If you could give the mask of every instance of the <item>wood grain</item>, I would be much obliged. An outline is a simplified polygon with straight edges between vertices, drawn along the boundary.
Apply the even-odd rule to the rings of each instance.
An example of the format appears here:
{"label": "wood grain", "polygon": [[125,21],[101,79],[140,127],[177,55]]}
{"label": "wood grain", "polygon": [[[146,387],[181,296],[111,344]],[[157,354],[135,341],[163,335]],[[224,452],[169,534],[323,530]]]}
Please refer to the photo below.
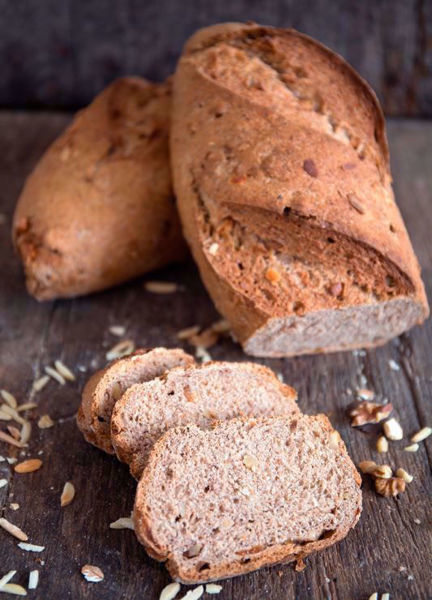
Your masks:
{"label": "wood grain", "polygon": [[75,108],[86,104],[115,77],[137,73],[158,81],[173,72],[177,58],[185,41],[197,28],[219,22],[252,20],[264,24],[295,28],[317,38],[345,57],[371,84],[377,92],[388,115],[432,116],[432,3],[428,0],[365,0],[358,2],[351,0],[312,0],[305,2],[290,0],[245,0],[210,2],[196,0],[145,2],[138,0],[88,0],[81,2],[70,0],[41,0],[37,2],[0,0],[0,68],[2,75],[0,82],[0,105],[24,109],[30,106]]}
{"label": "wood grain", "polygon": [[[26,457],[38,457],[40,452],[45,465],[36,473],[16,475],[6,461],[0,462],[0,478],[9,479],[9,486],[0,489],[1,514],[27,532],[31,542],[47,547],[40,555],[20,551],[14,538],[0,530],[0,575],[13,568],[18,571],[14,580],[26,586],[29,569],[40,569],[40,587],[28,597],[41,599],[59,598],[88,599],[137,598],[156,599],[169,578],[163,567],[147,557],[131,530],[111,531],[107,525],[121,516],[128,516],[132,506],[135,485],[124,466],[85,443],[75,426],[75,414],[80,398],[79,393],[89,373],[105,363],[105,352],[119,340],[108,332],[109,325],[120,324],[127,327],[126,336],[142,346],[175,345],[177,330],[196,323],[206,325],[218,318],[192,264],[165,270],[150,277],[181,282],[185,291],[159,297],[144,291],[141,280],[88,298],[39,304],[25,293],[21,271],[10,242],[10,222],[14,204],[25,177],[45,147],[69,120],[69,115],[0,113],[0,129],[3,135],[3,151],[0,157],[0,211],[6,218],[0,229],[0,267],[2,274],[0,298],[0,387],[12,391],[21,402],[34,399],[39,407],[29,414],[34,427]],[[306,570],[297,574],[291,565],[276,567],[224,582],[220,599],[277,600],[365,600],[374,592],[390,592],[393,599],[430,599],[432,586],[430,493],[431,438],[414,455],[402,451],[405,442],[392,443],[388,459],[392,467],[404,466],[415,478],[399,499],[385,499],[376,495],[367,479],[364,484],[364,511],[359,524],[342,543],[308,559]],[[306,413],[327,412],[343,437],[355,462],[377,457],[374,447],[377,433],[352,430],[344,412],[353,399],[349,391],[365,386],[393,402],[407,436],[432,420],[432,327],[430,321],[382,348],[359,354],[350,353],[260,361],[284,375],[284,379],[299,390],[300,406]],[[389,128],[396,193],[423,268],[430,298],[432,290],[432,173],[430,167],[432,123],[393,121]],[[31,393],[32,383],[43,371],[43,367],[60,358],[76,372],[78,381],[62,386],[52,381],[38,394]],[[210,351],[215,359],[246,360],[239,347],[227,339]],[[79,570],[86,562],[101,567],[106,579],[97,585],[84,581]],[[67,479],[76,486],[76,498],[69,507],[60,508],[60,494]],[[48,412],[55,421],[54,428],[41,430],[36,426],[38,417]],[[17,452],[0,443],[0,455],[22,457]],[[393,359],[401,366],[399,371],[390,370],[388,359]],[[21,504],[18,511],[10,510],[11,501]]]}

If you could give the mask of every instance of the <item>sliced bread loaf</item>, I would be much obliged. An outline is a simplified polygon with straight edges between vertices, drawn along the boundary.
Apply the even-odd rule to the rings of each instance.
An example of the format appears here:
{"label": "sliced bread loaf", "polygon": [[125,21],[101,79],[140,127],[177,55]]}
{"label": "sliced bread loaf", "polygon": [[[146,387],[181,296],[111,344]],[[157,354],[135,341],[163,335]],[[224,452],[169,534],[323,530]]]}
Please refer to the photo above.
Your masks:
{"label": "sliced bread loaf", "polygon": [[193,357],[178,349],[155,348],[151,350],[138,350],[131,355],[115,361],[102,370],[95,373],[88,381],[83,391],[81,405],[78,412],[77,423],[86,440],[108,453],[113,453],[110,432],[110,424],[113,407],[127,388],[136,383],[150,380],[163,374],[166,370],[179,366],[191,366],[195,363]]}
{"label": "sliced bread loaf", "polygon": [[216,362],[205,364],[196,368],[181,368],[173,369],[160,378],[130,387],[115,405],[111,421],[111,437],[113,445],[119,459],[130,465],[131,472],[137,479],[141,474],[153,444],[165,432],[172,427],[194,423],[202,427],[209,427],[214,420],[224,420],[239,416],[283,415],[297,413],[296,392],[290,387],[281,383],[270,369],[251,363],[237,363]]}
{"label": "sliced bread loaf", "polygon": [[217,424],[214,429],[205,431],[194,425],[172,429],[159,440],[154,447],[137,489],[134,511],[135,532],[151,556],[167,563],[168,570],[175,579],[189,584],[243,574],[263,566],[298,559],[341,540],[356,523],[361,511],[360,477],[348,455],[344,444],[325,416],[321,415],[311,417],[298,414],[293,416],[259,419],[237,419]]}
{"label": "sliced bread loaf", "polygon": [[283,356],[377,345],[423,321],[429,312],[418,264],[392,191],[388,151],[383,114],[373,91],[343,59],[311,38],[292,30],[231,23],[213,26],[197,32],[186,45],[175,74],[171,140],[173,179],[184,231],[205,284],[220,312],[230,321],[233,331],[247,353],[258,356]]}

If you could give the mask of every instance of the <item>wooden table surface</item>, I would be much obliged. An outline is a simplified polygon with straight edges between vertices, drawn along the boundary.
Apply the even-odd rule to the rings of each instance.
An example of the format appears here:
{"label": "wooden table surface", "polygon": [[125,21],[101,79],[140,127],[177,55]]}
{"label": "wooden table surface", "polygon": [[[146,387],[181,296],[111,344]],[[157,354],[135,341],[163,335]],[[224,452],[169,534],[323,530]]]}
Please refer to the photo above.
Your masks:
{"label": "wooden table surface", "polygon": [[[0,576],[11,569],[17,570],[14,581],[26,586],[29,570],[40,569],[40,585],[28,597],[42,599],[156,599],[170,579],[163,566],[148,558],[131,530],[109,530],[109,523],[131,512],[135,485],[125,466],[85,443],[74,422],[82,387],[91,372],[105,364],[105,352],[119,340],[108,332],[111,325],[123,325],[137,346],[176,345],[176,331],[192,324],[210,324],[218,317],[192,264],[166,269],[150,278],[182,282],[184,290],[173,295],[155,296],[145,291],[140,280],[103,293],[70,301],[37,304],[25,291],[21,269],[10,243],[11,215],[23,181],[45,147],[64,126],[70,117],[59,114],[0,113],[2,148],[0,159],[1,267],[0,318],[0,387],[13,393],[20,402],[35,401],[39,406],[27,415],[33,422],[32,436],[25,454],[0,442],[1,456],[41,457],[44,467],[31,474],[16,474],[7,461],[0,462],[0,477],[9,481],[0,491],[2,515],[27,532],[30,542],[46,546],[39,555],[18,549],[16,539],[0,529]],[[389,454],[379,458],[375,450],[376,430],[362,431],[351,429],[345,411],[357,388],[368,388],[393,402],[407,437],[432,420],[432,328],[431,321],[381,348],[365,352],[257,361],[272,367],[299,391],[299,405],[306,413],[326,412],[339,430],[355,463],[369,458],[406,468],[415,478],[397,500],[376,496],[369,480],[364,480],[364,509],[360,522],[344,541],[306,560],[306,570],[297,574],[292,565],[278,566],[224,582],[220,600],[309,599],[366,600],[373,592],[390,593],[391,600],[432,599],[431,524],[431,484],[430,473],[432,438],[421,444],[417,454],[402,451],[408,440],[391,443]],[[422,267],[429,297],[432,291],[432,122],[395,121],[388,124],[397,197]],[[55,359],[61,359],[77,374],[77,381],[63,386],[51,381],[40,393],[32,393],[32,384]],[[227,339],[210,350],[214,359],[246,360],[238,345]],[[79,572],[86,562],[100,567],[106,576],[102,583],[87,583]],[[61,510],[59,499],[65,481],[73,481],[77,494],[72,504]],[[56,423],[51,429],[38,429],[37,419],[48,413]],[[400,366],[399,370],[390,369],[390,358]],[[19,503],[19,510],[11,510],[10,503]]]}

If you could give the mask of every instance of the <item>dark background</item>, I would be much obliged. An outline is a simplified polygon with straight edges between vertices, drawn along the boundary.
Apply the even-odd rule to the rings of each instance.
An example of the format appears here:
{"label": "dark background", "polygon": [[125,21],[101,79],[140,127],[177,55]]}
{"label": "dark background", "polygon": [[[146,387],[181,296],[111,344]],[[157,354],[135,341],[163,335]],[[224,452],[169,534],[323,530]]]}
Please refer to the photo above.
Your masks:
{"label": "dark background", "polygon": [[158,81],[172,72],[184,42],[197,28],[217,22],[233,20],[254,20],[260,23],[296,28],[316,38],[344,56],[371,84],[376,91],[388,115],[403,116],[432,117],[432,0],[112,0],[0,0],[0,108],[46,108],[75,109],[89,102],[99,91],[116,77],[127,74],[138,74]]}

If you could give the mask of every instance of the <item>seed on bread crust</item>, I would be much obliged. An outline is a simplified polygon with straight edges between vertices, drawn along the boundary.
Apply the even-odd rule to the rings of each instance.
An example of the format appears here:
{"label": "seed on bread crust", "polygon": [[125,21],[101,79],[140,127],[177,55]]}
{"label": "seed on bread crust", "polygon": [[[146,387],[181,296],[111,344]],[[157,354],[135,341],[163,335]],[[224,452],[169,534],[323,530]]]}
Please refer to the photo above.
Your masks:
{"label": "seed on bread crust", "polygon": [[365,214],[366,211],[360,202],[357,196],[353,193],[352,193],[348,195],[348,201],[352,208],[353,208],[360,214]]}
{"label": "seed on bread crust", "polygon": [[305,159],[303,163],[303,168],[306,173],[310,176],[314,178],[318,177],[318,170],[315,163],[312,159]]}
{"label": "seed on bread crust", "polygon": [[269,268],[268,268],[265,274],[265,277],[270,283],[274,285],[278,283],[281,279],[281,276],[279,272],[275,269],[271,267]]}
{"label": "seed on bread crust", "polygon": [[255,456],[249,454],[245,454],[243,458],[243,462],[246,467],[251,470],[251,471],[256,472],[258,465],[258,461]]}

